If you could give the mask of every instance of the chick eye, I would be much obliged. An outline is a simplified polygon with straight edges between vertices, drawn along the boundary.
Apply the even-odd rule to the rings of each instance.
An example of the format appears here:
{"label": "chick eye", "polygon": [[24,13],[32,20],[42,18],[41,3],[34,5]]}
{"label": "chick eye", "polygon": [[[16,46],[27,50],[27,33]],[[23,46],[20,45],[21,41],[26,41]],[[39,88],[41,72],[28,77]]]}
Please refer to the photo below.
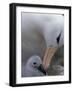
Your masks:
{"label": "chick eye", "polygon": [[35,65],[36,65],[36,62],[32,63]]}

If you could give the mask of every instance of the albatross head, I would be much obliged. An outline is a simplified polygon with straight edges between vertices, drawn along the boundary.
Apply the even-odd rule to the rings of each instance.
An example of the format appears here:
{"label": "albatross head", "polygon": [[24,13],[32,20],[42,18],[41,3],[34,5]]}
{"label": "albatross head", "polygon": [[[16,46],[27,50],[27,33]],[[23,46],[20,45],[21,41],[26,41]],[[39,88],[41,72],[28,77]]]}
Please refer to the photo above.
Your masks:
{"label": "albatross head", "polygon": [[42,64],[42,61],[40,57],[36,55],[33,56],[28,59],[27,65],[31,68],[36,70],[36,69],[40,71],[45,74],[46,74],[46,73]]}

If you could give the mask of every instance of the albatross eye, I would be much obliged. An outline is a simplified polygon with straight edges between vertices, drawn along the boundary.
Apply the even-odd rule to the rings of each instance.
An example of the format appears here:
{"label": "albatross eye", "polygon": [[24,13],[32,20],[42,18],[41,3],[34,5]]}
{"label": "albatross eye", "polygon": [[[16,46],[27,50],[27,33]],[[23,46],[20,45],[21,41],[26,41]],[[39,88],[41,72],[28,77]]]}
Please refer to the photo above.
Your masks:
{"label": "albatross eye", "polygon": [[35,65],[36,65],[36,62],[32,63]]}

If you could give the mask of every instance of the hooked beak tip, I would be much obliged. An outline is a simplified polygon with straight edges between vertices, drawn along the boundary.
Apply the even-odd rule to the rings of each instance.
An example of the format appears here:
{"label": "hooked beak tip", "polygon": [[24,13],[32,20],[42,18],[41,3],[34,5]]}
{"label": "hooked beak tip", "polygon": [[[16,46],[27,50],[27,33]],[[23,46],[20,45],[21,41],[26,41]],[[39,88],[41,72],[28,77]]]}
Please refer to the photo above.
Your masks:
{"label": "hooked beak tip", "polygon": [[38,67],[38,70],[42,72],[46,75],[46,72],[42,64]]}

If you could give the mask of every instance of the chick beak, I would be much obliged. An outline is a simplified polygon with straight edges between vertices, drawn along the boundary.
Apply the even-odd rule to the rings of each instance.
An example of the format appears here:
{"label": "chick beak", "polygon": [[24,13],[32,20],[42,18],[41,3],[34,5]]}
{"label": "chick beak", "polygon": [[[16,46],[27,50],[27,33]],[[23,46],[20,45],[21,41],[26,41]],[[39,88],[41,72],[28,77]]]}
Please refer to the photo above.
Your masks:
{"label": "chick beak", "polygon": [[46,70],[45,72],[44,68],[42,64],[38,67],[38,70],[42,72],[46,75]]}

